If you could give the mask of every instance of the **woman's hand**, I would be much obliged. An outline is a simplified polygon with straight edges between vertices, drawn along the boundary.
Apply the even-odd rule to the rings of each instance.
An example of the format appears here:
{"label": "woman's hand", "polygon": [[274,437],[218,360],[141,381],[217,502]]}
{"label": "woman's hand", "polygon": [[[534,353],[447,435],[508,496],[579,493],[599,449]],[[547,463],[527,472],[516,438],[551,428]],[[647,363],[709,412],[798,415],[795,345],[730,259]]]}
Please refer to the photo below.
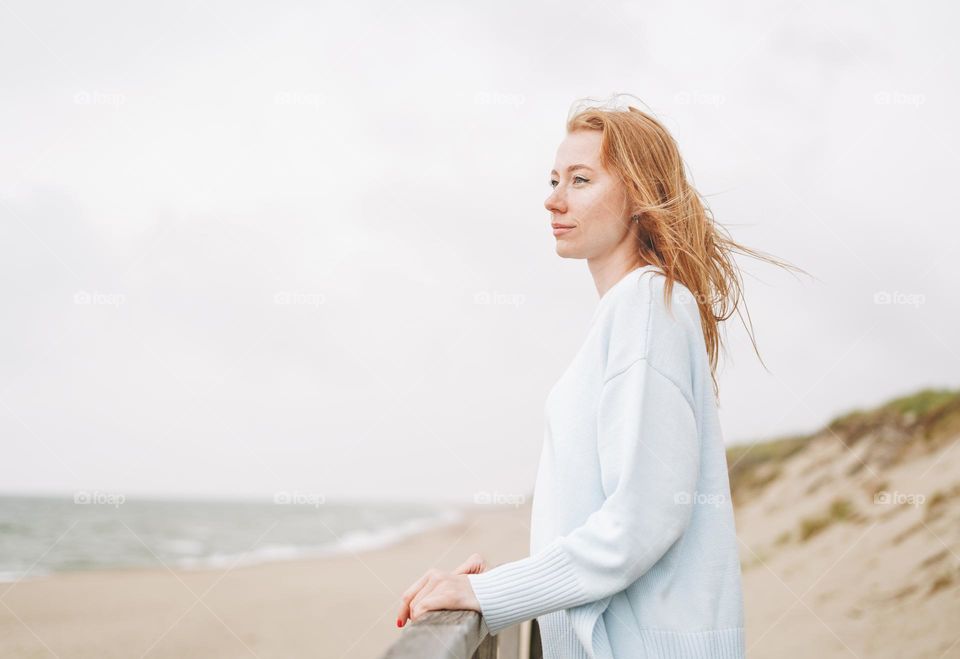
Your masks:
{"label": "woman's hand", "polygon": [[451,574],[435,569],[429,570],[403,594],[402,603],[397,622],[398,627],[404,626],[407,620],[416,620],[429,611],[438,610],[474,610],[480,612],[480,605],[466,575],[480,573],[487,569],[486,562],[479,554],[474,553]]}

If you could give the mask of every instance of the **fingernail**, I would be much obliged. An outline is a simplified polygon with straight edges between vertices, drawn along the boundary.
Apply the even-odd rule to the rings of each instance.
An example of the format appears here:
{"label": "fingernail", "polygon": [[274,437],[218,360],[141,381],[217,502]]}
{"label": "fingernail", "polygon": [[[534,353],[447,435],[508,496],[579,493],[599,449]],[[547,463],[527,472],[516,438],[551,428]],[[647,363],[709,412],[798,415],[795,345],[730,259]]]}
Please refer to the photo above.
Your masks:
{"label": "fingernail", "polygon": [[398,618],[397,621],[397,627],[403,627],[403,622],[402,620]]}

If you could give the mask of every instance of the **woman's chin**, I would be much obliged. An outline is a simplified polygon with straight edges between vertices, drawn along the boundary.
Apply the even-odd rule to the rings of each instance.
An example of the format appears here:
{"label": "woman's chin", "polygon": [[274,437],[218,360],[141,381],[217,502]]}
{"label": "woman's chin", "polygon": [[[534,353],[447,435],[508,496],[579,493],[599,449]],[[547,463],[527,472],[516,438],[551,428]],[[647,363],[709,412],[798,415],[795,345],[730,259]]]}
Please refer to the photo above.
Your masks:
{"label": "woman's chin", "polygon": [[556,252],[559,256],[567,258],[577,258],[577,251],[575,245],[572,245],[563,240],[558,240],[556,246]]}

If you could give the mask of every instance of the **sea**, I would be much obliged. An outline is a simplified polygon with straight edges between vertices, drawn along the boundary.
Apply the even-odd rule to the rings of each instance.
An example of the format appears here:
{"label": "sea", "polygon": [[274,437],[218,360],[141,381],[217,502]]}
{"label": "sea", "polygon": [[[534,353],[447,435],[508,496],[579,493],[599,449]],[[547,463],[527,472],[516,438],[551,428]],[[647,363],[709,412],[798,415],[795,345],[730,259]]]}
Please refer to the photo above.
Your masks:
{"label": "sea", "polygon": [[388,546],[408,536],[463,520],[460,509],[441,505],[397,503],[337,503],[295,493],[281,493],[265,500],[152,499],[97,492],[81,492],[63,496],[0,496],[0,581],[41,578],[58,572],[123,568],[154,567],[177,569],[230,568],[234,566],[349,553]]}

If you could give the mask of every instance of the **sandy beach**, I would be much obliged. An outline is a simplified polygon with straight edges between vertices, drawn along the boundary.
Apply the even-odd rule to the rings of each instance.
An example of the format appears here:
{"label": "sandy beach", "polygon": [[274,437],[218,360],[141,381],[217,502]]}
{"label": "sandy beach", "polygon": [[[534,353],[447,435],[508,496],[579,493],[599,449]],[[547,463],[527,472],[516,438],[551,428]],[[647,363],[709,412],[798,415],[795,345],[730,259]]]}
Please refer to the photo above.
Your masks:
{"label": "sandy beach", "polygon": [[403,631],[394,625],[401,593],[429,567],[452,570],[474,551],[483,554],[492,566],[528,555],[530,505],[522,506],[478,506],[465,509],[462,522],[409,537],[390,547],[320,559],[279,562],[221,570],[132,569],[65,573],[39,579],[0,584],[0,657],[57,657],[82,659],[202,657],[206,659],[256,657],[261,659],[298,657],[377,658]]}
{"label": "sandy beach", "polygon": [[[890,453],[889,434],[880,433],[847,446],[832,430],[810,440],[805,450],[762,467],[778,474],[773,480],[757,472],[754,487],[735,508],[744,588],[748,658],[948,659],[960,657],[960,639],[955,624],[960,614],[960,507],[960,436],[923,444],[904,442],[902,453]],[[429,567],[452,570],[474,551],[483,554],[491,566],[528,556],[530,504],[522,506],[471,506],[457,523],[409,537],[387,547],[329,557],[212,570],[126,569],[64,573],[0,586],[0,657],[120,658],[379,657],[403,632],[394,625],[401,593]],[[876,498],[882,490],[893,499]]]}

